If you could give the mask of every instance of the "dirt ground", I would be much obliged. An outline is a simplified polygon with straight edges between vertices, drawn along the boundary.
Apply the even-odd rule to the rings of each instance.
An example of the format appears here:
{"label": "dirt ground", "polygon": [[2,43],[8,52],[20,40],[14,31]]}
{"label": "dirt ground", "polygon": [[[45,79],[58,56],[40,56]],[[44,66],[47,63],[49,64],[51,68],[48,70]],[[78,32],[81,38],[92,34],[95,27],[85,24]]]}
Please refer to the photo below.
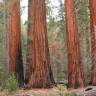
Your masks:
{"label": "dirt ground", "polygon": [[73,92],[77,94],[77,96],[96,96],[96,86],[87,86],[89,87],[77,89],[73,90],[70,91]]}
{"label": "dirt ground", "polygon": [[36,90],[34,89],[32,90],[24,91],[24,90],[16,92],[17,93],[12,93],[10,94],[6,92],[2,92],[1,91],[0,96],[61,96],[53,89],[44,89],[40,90],[42,89],[38,90],[40,89]]}
{"label": "dirt ground", "polygon": [[76,89],[74,90],[70,89],[72,90],[68,90],[64,87],[60,86],[61,87],[56,88],[58,87],[54,88],[48,89],[38,89],[24,90],[18,90],[17,92],[11,93],[11,94],[5,91],[1,91],[0,94],[0,96],[65,96],[64,93],[68,93],[66,92],[72,93],[70,92],[78,94],[76,95],[78,96],[96,96],[96,87],[92,86],[91,86],[84,88]]}

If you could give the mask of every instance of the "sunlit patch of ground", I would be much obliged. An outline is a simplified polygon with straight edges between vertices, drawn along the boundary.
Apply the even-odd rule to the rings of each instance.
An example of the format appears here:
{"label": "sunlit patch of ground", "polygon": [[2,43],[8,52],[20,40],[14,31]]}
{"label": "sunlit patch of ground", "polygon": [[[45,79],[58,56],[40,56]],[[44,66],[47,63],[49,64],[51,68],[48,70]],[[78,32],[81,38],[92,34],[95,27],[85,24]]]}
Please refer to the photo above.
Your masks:
{"label": "sunlit patch of ground", "polygon": [[[53,88],[47,89],[38,89],[24,90],[18,90],[17,92],[9,93],[6,91],[4,91],[0,92],[0,96],[66,96],[63,94],[68,93],[69,93],[66,87],[61,85],[56,85],[58,86]],[[68,96],[70,95],[65,95]],[[72,94],[72,96],[73,96],[73,95]]]}
{"label": "sunlit patch of ground", "polygon": [[96,86],[88,86],[88,87],[77,89],[71,90],[71,92],[73,92],[77,94],[79,96],[96,96]]}
{"label": "sunlit patch of ground", "polygon": [[[48,89],[37,89],[25,90],[21,89],[23,90],[19,90],[15,92],[10,93],[5,90],[1,90],[0,92],[0,96],[76,96],[76,95],[72,95],[73,94],[71,93],[76,93],[77,95],[77,96],[96,96],[96,87],[94,86],[89,86],[85,88],[75,89],[68,90],[70,89],[67,90],[66,86],[62,85],[57,85],[56,87]],[[64,95],[67,94],[65,93],[72,94],[70,95]]]}

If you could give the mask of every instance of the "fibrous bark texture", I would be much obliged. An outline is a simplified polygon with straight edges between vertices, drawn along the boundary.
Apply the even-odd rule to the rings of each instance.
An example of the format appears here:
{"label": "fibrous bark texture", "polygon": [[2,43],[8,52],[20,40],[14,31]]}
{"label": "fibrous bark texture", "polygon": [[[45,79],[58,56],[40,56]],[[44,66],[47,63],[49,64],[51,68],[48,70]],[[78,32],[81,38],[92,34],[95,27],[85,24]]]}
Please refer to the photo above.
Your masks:
{"label": "fibrous bark texture", "polygon": [[78,33],[78,29],[76,17],[75,10],[74,0],[65,0],[65,4],[66,16],[66,27],[67,41],[68,57],[68,83],[69,87],[73,88],[77,88],[85,86],[84,85],[84,81],[83,70],[83,66],[81,60],[80,51],[79,44]]}
{"label": "fibrous bark texture", "polygon": [[90,21],[91,25],[90,23],[91,27],[91,46],[92,60],[92,70],[91,73],[92,71],[91,76],[91,81],[92,85],[96,85],[96,47],[95,49],[96,45],[96,0],[89,0],[90,2],[90,19],[91,23]]}
{"label": "fibrous bark texture", "polygon": [[20,86],[23,85],[24,76],[23,71],[23,64],[22,59],[21,44],[21,31],[20,16],[20,1],[18,0],[8,0],[10,1],[9,4],[9,57],[10,55],[9,68],[10,74],[14,74],[12,73],[16,74],[16,76],[19,82]]}
{"label": "fibrous bark texture", "polygon": [[29,13],[28,20],[29,18],[28,27],[28,48],[27,61],[28,67],[27,71],[28,69],[27,75],[28,73],[27,80],[28,87],[39,88],[45,88],[52,87],[52,86],[54,82],[54,81],[51,69],[50,60],[48,45],[47,35],[46,26],[46,13],[45,0],[29,0],[29,11],[28,15]]}

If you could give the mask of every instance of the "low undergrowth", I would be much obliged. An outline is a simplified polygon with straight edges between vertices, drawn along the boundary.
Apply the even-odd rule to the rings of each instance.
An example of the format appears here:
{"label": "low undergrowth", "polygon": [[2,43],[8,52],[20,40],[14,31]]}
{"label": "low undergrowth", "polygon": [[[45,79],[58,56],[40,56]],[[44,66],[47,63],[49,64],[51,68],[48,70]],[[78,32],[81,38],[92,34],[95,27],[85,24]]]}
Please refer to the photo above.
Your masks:
{"label": "low undergrowth", "polygon": [[74,93],[72,93],[68,91],[66,86],[61,84],[59,84],[59,86],[58,84],[56,88],[58,95],[59,96],[78,96]]}
{"label": "low undergrowth", "polygon": [[19,85],[17,80],[14,74],[10,75],[10,76],[5,82],[4,87],[7,91],[8,89],[8,92],[13,92],[18,90],[19,89]]}

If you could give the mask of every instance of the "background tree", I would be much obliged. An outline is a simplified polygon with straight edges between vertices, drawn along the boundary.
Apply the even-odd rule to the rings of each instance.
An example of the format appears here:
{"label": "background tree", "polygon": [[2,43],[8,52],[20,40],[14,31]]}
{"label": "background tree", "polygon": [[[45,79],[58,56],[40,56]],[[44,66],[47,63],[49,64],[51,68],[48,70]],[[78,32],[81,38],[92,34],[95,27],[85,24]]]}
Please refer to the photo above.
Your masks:
{"label": "background tree", "polygon": [[[4,11],[3,5],[1,1],[0,6],[0,46],[2,46],[2,37],[4,22],[3,24],[4,19],[3,15]],[[1,67],[3,64],[2,63],[2,58],[3,60],[2,56],[3,52],[2,51],[3,47],[1,47],[0,50],[0,63]]]}
{"label": "background tree", "polygon": [[33,57],[32,59],[33,52],[32,48],[33,44],[31,39],[33,38],[34,24],[34,1],[30,0],[28,0],[28,23],[27,21],[28,25],[28,31],[27,36],[28,34],[27,41],[27,56],[26,63],[25,76],[25,83],[26,85],[29,81],[31,76],[31,71],[32,69],[31,68],[32,64],[31,66],[32,62]]}
{"label": "background tree", "polygon": [[24,82],[23,66],[22,58],[21,43],[21,30],[20,15],[20,0],[9,0],[9,56],[10,58],[9,65],[10,63],[9,68],[10,74],[14,74],[12,73],[16,74],[16,76],[19,82],[20,86],[22,86]]}
{"label": "background tree", "polygon": [[2,35],[3,39],[2,43],[3,41],[3,63],[2,61],[4,68],[4,79],[7,79],[8,77],[9,69],[8,71],[9,63],[9,44],[8,46],[9,41],[8,28],[8,23],[7,25],[8,19],[7,11],[9,11],[7,9],[8,5],[8,1],[6,0],[4,0],[4,14],[3,12],[4,16],[3,14],[4,20],[3,18],[4,26],[4,30]]}
{"label": "background tree", "polygon": [[[30,65],[30,70],[28,71],[30,71],[28,83],[28,87],[41,88],[45,88],[52,87],[53,83],[54,85],[54,81],[53,77],[50,63],[50,59],[48,45],[47,37],[46,20],[46,11],[45,0],[29,0],[29,8],[28,6],[29,10],[29,14],[28,18],[29,22],[28,27],[28,53],[30,53],[31,55],[28,54],[27,57],[27,62],[31,64],[27,64]],[[30,43],[30,47],[29,45]],[[31,8],[33,9],[30,9]]]}
{"label": "background tree", "polygon": [[75,5],[74,0],[65,0],[65,4],[66,16],[66,28],[67,40],[68,56],[68,81],[69,87],[76,88],[80,87],[84,87],[84,78],[83,74],[84,75],[83,71],[83,67],[80,54],[80,50],[78,36],[78,27],[76,18],[75,9]]}
{"label": "background tree", "polygon": [[82,61],[84,65],[84,71],[86,82],[86,84],[88,84],[90,80],[90,75],[92,74],[88,73],[91,71],[91,40],[90,36],[91,38],[90,33],[90,17],[89,4],[89,0],[85,0],[81,1],[82,0],[76,0],[75,3],[76,8],[76,12],[78,23],[78,33],[80,45],[81,55]]}
{"label": "background tree", "polygon": [[[52,66],[53,72],[55,76],[54,78],[56,78],[55,80],[63,81],[65,84],[67,80],[67,60],[68,62],[67,58],[67,54],[66,37],[66,29],[65,22],[66,24],[65,15],[65,11],[64,0],[55,0],[56,3],[57,2],[59,3],[55,5],[53,2],[54,2],[54,1],[48,0],[46,0],[51,2],[47,3],[49,2],[46,3],[48,8],[47,13],[49,13],[50,13],[50,16],[47,14],[47,26],[48,36],[50,51]],[[80,48],[82,61],[84,65],[84,72],[86,80],[87,85],[89,83],[91,74],[89,73],[91,70],[91,44],[90,40],[91,42],[90,35],[90,18],[89,13],[90,15],[89,6],[89,0],[76,0],[75,3],[76,12],[78,23],[78,37],[80,44]],[[54,53],[54,48],[53,50],[52,45],[54,45],[54,41],[55,43],[57,39],[58,39],[60,43],[61,43],[63,48],[58,50],[57,49]],[[63,59],[62,61],[61,59],[59,64],[56,64],[57,59],[55,53],[56,52],[58,51],[61,51],[62,53]],[[57,76],[55,69],[57,70],[57,68],[59,72],[57,72],[58,74]],[[54,10],[56,14],[52,14],[54,13]],[[52,19],[49,18],[54,18]],[[60,68],[57,67],[59,66]]]}
{"label": "background tree", "polygon": [[96,47],[95,49],[96,45],[96,8],[95,4],[96,6],[96,1],[94,0],[90,0],[90,18],[91,20],[90,21],[91,25],[90,23],[91,27],[91,45],[92,59],[92,66],[91,73],[92,71],[91,77],[91,81],[92,85],[96,85]]}
{"label": "background tree", "polygon": [[[50,0],[46,0],[47,2],[46,1],[47,15],[46,13],[47,19],[47,26],[48,36],[48,40],[50,51],[51,60],[52,68],[53,73],[55,81],[59,83],[60,82],[64,82],[64,84],[67,80],[67,53],[66,48],[67,50],[66,45],[66,38],[65,23],[65,16],[64,5],[64,1],[62,0],[56,0],[54,1]],[[58,2],[58,4],[54,4],[53,2]],[[63,58],[58,58],[58,57],[62,57]],[[58,45],[59,43],[60,47]]]}

